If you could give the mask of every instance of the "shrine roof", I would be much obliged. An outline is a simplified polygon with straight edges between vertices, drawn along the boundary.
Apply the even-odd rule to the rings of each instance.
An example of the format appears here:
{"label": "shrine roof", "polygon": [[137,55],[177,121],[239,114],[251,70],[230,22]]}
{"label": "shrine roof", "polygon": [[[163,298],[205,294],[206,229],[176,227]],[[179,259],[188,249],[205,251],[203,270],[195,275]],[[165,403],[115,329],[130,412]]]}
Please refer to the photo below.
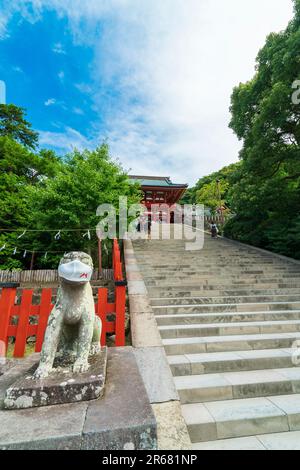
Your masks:
{"label": "shrine roof", "polygon": [[141,176],[129,175],[129,179],[133,182],[138,182],[141,186],[146,187],[159,187],[180,188],[186,188],[189,186],[186,184],[176,184],[171,182],[170,177],[147,176]]}

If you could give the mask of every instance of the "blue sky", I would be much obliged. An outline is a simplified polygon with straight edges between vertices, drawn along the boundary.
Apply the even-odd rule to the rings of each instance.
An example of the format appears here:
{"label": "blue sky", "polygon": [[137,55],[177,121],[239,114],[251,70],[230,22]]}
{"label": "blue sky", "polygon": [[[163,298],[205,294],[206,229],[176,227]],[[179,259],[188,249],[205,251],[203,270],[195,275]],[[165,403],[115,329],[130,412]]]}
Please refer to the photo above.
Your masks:
{"label": "blue sky", "polygon": [[28,118],[39,132],[41,146],[53,148],[61,155],[73,148],[93,148],[105,139],[109,142],[113,156],[119,158],[125,168],[135,174],[153,174],[171,176],[174,181],[193,183],[200,177],[237,160],[240,144],[228,128],[230,96],[233,87],[240,82],[250,79],[254,73],[255,57],[269,32],[283,29],[292,15],[292,0],[162,0],[0,0],[0,79],[6,83],[7,101],[27,108]]}

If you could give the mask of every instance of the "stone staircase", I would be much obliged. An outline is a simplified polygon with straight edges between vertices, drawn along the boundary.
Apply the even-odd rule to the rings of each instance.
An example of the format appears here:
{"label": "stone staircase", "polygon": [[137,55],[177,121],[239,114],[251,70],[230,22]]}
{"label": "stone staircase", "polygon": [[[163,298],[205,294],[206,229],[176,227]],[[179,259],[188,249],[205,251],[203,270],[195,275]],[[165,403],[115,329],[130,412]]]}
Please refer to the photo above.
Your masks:
{"label": "stone staircase", "polygon": [[194,449],[300,449],[300,367],[295,366],[292,357],[297,339],[300,347],[300,266],[287,260],[220,238],[215,240],[206,235],[204,247],[201,251],[185,251],[185,241],[170,240],[135,241],[133,245],[140,269],[145,281],[157,323],[182,404],[182,411],[187,424]]}

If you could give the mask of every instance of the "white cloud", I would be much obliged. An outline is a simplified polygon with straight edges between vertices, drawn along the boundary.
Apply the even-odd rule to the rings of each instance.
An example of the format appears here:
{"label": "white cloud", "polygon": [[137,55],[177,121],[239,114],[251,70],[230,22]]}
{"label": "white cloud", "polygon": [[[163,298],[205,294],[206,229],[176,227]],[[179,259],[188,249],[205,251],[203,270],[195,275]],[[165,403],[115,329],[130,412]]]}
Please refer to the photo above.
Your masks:
{"label": "white cloud", "polygon": [[18,73],[24,73],[21,67],[17,66],[15,66],[11,69],[14,71]]}
{"label": "white cloud", "polygon": [[[218,0],[167,0],[163,2],[154,1],[135,3],[136,8],[117,14],[116,28],[107,29],[97,46],[98,55],[95,61],[99,78],[103,79],[103,72],[108,83],[118,80],[123,97],[107,118],[108,135],[114,152],[129,166],[133,168],[133,172],[169,174],[178,180],[193,182],[200,176],[207,174],[237,160],[240,144],[228,127],[230,98],[234,86],[251,78],[254,73],[255,58],[268,33],[285,27],[292,14],[292,4],[290,0],[253,0],[249,1],[229,0],[222,2]],[[135,97],[140,97],[141,105],[131,106]],[[94,98],[101,104],[101,93]]]}
{"label": "white cloud", "polygon": [[75,148],[79,150],[86,148],[92,148],[92,144],[78,131],[70,127],[67,127],[59,132],[44,131],[40,130],[39,133],[39,141],[42,146],[49,146],[54,147],[58,150],[64,152],[71,151]]}
{"label": "white cloud", "polygon": [[62,83],[64,81],[65,75],[64,71],[59,71],[58,76],[59,79]]}
{"label": "white cloud", "polygon": [[56,99],[54,98],[50,98],[44,102],[45,107],[46,106],[50,106],[56,104]]}
{"label": "white cloud", "polygon": [[[76,41],[93,45],[95,52],[94,70],[95,86],[93,92],[95,107],[103,111],[106,125],[106,132],[104,137],[108,137],[113,153],[123,161],[125,167],[131,167],[134,173],[168,174],[177,180],[193,182],[199,177],[237,160],[240,144],[228,127],[230,98],[233,87],[240,82],[250,79],[254,73],[255,58],[268,33],[283,29],[292,15],[292,0],[227,0],[223,2],[219,0],[155,0],[148,1],[132,0],[120,0],[99,2],[68,1],[58,7],[58,2],[53,2],[62,14],[67,14]],[[118,87],[118,97],[108,109],[102,110],[102,88],[98,92],[97,81],[109,88]],[[108,27],[104,23],[99,36],[95,24],[104,18],[109,18]]]}
{"label": "white cloud", "polygon": [[72,110],[72,112],[78,115],[83,115],[84,113],[84,112],[81,108],[77,107],[73,107]]}
{"label": "white cloud", "polygon": [[[292,0],[106,0],[42,0],[33,0],[36,16],[40,15],[43,7],[54,8],[60,16],[67,16],[75,42],[93,47],[96,58],[91,66],[95,85],[76,84],[79,90],[92,96],[94,101],[93,110],[99,110],[99,130],[105,124],[105,132],[98,130],[99,140],[108,136],[114,156],[119,156],[125,167],[131,167],[133,172],[165,174],[179,181],[193,182],[199,177],[237,160],[240,144],[228,128],[230,96],[234,86],[251,78],[254,73],[255,58],[268,33],[284,29],[292,15]],[[103,85],[107,89],[118,89],[118,99],[113,100],[111,105],[103,110]],[[98,126],[95,121],[89,141],[94,141]],[[105,19],[109,19],[99,27],[99,23]]]}
{"label": "white cloud", "polygon": [[33,24],[41,18],[42,6],[42,0],[2,0],[1,3],[0,28],[0,40],[8,38],[9,36],[8,24],[11,19],[16,11],[20,14],[23,19]]}
{"label": "white cloud", "polygon": [[53,44],[52,50],[54,53],[61,54],[66,54],[66,52],[63,46],[60,42]]}
{"label": "white cloud", "polygon": [[84,83],[77,83],[74,85],[81,93],[86,94],[91,94],[93,90],[92,91],[92,87],[88,84]]}

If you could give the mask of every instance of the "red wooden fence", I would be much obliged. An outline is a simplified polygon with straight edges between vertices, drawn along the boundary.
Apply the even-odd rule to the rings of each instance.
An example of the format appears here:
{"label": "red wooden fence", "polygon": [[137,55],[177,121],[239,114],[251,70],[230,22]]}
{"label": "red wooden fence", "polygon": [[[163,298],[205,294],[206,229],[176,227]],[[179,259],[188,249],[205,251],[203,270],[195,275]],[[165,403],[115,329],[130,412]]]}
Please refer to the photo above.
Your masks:
{"label": "red wooden fence", "polygon": [[[0,348],[0,352],[7,349],[9,337],[15,337],[13,357],[24,357],[27,337],[36,336],[35,351],[40,352],[42,347],[45,330],[47,325],[48,317],[53,307],[51,302],[52,296],[52,288],[43,288],[39,305],[32,305],[33,289],[22,289],[21,301],[19,305],[15,305],[16,297],[16,287],[3,287],[0,299],[0,339],[4,344],[6,348]],[[102,321],[102,328],[101,345],[106,345],[106,333],[115,333],[115,346],[125,346],[125,316],[126,294],[126,283],[123,278],[122,267],[119,245],[116,239],[114,240],[113,247],[113,262],[115,285],[115,296],[114,303],[108,303],[108,288],[98,288],[98,301],[95,305],[95,311]],[[107,315],[115,313],[115,321],[108,321]],[[17,324],[13,324],[13,316],[18,318]],[[34,324],[29,323],[30,317],[35,319]]]}

